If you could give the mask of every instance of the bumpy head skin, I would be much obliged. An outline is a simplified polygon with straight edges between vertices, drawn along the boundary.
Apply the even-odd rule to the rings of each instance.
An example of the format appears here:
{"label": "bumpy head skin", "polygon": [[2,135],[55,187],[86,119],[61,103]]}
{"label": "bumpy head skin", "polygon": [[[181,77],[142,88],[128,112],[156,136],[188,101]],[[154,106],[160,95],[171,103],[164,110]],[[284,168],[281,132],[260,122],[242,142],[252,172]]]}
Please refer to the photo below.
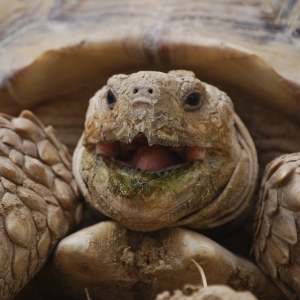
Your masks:
{"label": "bumpy head skin", "polygon": [[[193,72],[181,71],[172,71],[167,74],[159,72],[140,72],[129,75],[116,75],[109,79],[107,84],[90,100],[90,105],[86,115],[85,132],[77,147],[74,157],[74,173],[85,197],[95,208],[133,230],[150,231],[169,226],[184,225],[203,227],[217,226],[235,217],[237,213],[245,208],[251,196],[256,177],[256,164],[255,151],[248,134],[234,112],[232,103],[228,96],[216,88],[196,79]],[[232,192],[234,183],[232,178],[237,178],[239,186],[235,196]]]}

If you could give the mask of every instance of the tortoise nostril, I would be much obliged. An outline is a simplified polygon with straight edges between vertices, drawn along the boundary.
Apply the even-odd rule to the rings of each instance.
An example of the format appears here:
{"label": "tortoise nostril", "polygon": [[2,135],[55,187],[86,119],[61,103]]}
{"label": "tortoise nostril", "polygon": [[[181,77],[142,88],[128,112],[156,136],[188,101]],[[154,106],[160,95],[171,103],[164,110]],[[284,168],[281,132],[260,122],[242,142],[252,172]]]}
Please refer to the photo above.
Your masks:
{"label": "tortoise nostril", "polygon": [[141,85],[136,85],[131,88],[131,91],[134,96],[135,94],[135,97],[140,96],[148,97],[150,95],[154,93],[154,90],[152,86],[148,85],[140,84]]}

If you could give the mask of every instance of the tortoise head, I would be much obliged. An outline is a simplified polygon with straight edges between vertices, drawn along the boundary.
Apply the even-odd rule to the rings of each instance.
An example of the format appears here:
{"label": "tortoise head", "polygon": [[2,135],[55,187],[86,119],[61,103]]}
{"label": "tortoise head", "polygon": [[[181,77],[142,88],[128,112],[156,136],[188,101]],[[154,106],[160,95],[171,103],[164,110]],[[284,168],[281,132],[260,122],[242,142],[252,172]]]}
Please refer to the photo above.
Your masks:
{"label": "tortoise head", "polygon": [[248,133],[236,115],[231,101],[225,93],[212,86],[202,82],[191,72],[179,70],[166,73],[145,71],[127,75],[116,75],[110,78],[105,86],[92,98],[86,115],[85,130],[74,154],[74,172],[83,193],[89,203],[102,213],[120,222],[133,230],[150,231],[169,226],[186,225],[200,227],[214,227],[232,219],[247,206],[255,184],[257,167],[255,151]]}

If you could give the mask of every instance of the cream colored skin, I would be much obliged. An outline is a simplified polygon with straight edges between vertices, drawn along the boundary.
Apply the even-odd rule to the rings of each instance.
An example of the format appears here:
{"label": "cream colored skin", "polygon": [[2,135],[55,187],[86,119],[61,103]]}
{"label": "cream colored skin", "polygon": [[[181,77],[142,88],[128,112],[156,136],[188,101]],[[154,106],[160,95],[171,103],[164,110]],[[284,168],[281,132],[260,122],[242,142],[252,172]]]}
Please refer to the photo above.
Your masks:
{"label": "cream colored skin", "polygon": [[[116,75],[109,79],[107,86],[103,87],[91,100],[86,119],[84,136],[80,141],[74,155],[74,173],[85,198],[98,210],[133,230],[150,231],[166,227],[182,225],[198,228],[211,228],[232,220],[248,206],[256,182],[257,170],[256,154],[252,140],[241,122],[234,113],[232,102],[227,95],[216,88],[197,79],[191,71],[173,71],[168,74],[157,72],[140,72],[130,75]],[[181,152],[186,155],[193,164],[184,170],[177,168],[172,176],[161,171],[161,175],[150,180],[142,179],[137,183],[123,169],[115,171],[115,163],[111,162],[112,166],[99,162],[96,144],[100,142],[107,144],[119,141],[128,145],[140,132],[146,137],[149,145],[161,145],[171,150],[170,155],[181,147]],[[186,103],[188,96],[193,93],[199,93],[201,98],[198,105],[192,106]],[[113,108],[106,102],[109,90],[115,95],[116,102]],[[138,177],[150,177],[149,173],[142,172],[133,167],[128,167]],[[137,185],[135,194],[126,191],[135,185]],[[188,154],[191,147],[196,147],[196,153]]]}
{"label": "cream colored skin", "polygon": [[[86,102],[92,92],[106,81],[108,75],[123,70],[139,70],[145,68],[161,69],[167,66],[175,67],[180,66],[192,69],[208,82],[220,83],[229,91],[242,89],[239,93],[230,94],[241,117],[254,138],[259,153],[260,171],[265,170],[265,164],[282,154],[299,151],[299,93],[300,61],[298,19],[300,2],[282,1],[228,1],[185,1],[184,9],[181,1],[148,1],[147,5],[137,5],[137,1],[117,2],[109,7],[105,1],[77,1],[76,5],[62,1],[28,1],[1,1],[1,29],[4,34],[1,43],[1,80],[1,111],[16,116],[26,107],[34,111],[43,121],[59,129],[59,138],[72,149],[78,140],[83,122]],[[266,177],[259,216],[265,218],[259,219],[255,252],[258,259],[267,272],[271,272],[274,279],[286,280],[289,297],[295,296],[294,291],[299,289],[297,230],[299,226],[298,192],[296,158],[292,157],[293,165],[285,158],[281,158],[272,165]],[[13,151],[10,157],[20,158],[19,152]],[[25,264],[19,264],[17,269],[22,271]],[[256,31],[257,24],[265,25]],[[9,188],[14,186],[3,180]],[[282,276],[277,270],[285,270]],[[4,286],[1,278],[0,289]],[[279,235],[279,248],[274,241],[278,242]]]}
{"label": "cream colored skin", "polygon": [[[223,92],[196,79],[190,71],[174,71],[169,74],[157,72],[141,72],[130,75],[118,75],[111,78],[106,86],[91,99],[87,116],[85,133],[79,143],[74,155],[73,172],[83,194],[92,206],[117,221],[105,221],[79,231],[63,240],[57,248],[54,257],[54,270],[65,292],[75,297],[84,297],[87,289],[92,299],[115,299],[121,296],[127,299],[151,299],[161,291],[181,288],[186,284],[198,284],[200,275],[190,260],[195,259],[203,268],[209,284],[226,284],[238,289],[250,290],[261,299],[281,299],[285,298],[275,285],[252,263],[235,255],[201,234],[177,227],[182,225],[198,228],[209,228],[218,226],[232,220],[248,206],[256,181],[257,171],[256,154],[251,138],[241,122],[234,113],[231,101]],[[210,192],[211,199],[206,203],[199,201],[185,206],[189,209],[173,212],[173,202],[182,205],[186,191],[182,194],[171,191],[158,199],[154,198],[147,202],[145,197],[122,197],[121,191],[111,186],[110,181],[94,173],[99,163],[103,166],[101,153],[97,152],[99,142],[115,143],[118,139],[128,144],[141,132],[146,136],[149,144],[160,144],[168,146],[196,146],[206,150],[194,159],[200,167],[195,172],[201,173],[202,168],[212,166],[217,168],[214,181],[226,181],[218,191],[217,196]],[[197,91],[201,94],[203,102],[195,109],[185,109],[187,96],[191,92]],[[136,87],[153,90],[148,100],[145,96],[137,100],[131,92]],[[116,104],[109,108],[107,96],[110,89],[116,97]],[[157,123],[157,113],[160,109],[168,119]],[[185,188],[181,181],[173,188]],[[109,168],[115,164],[113,159],[106,168],[109,173]],[[164,217],[162,222],[157,216],[158,211]],[[220,169],[216,167],[222,162]],[[162,227],[175,227],[167,229]]]}

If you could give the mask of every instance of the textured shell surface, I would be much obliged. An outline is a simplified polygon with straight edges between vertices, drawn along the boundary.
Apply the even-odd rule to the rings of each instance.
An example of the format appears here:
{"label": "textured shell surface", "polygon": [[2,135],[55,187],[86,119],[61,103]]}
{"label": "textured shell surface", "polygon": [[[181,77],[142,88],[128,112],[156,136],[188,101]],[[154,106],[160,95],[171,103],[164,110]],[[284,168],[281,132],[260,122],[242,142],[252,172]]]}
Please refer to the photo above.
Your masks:
{"label": "textured shell surface", "polygon": [[130,1],[125,3],[115,0],[108,4],[103,1],[60,1],[49,0],[41,2],[35,1],[17,1],[9,4],[5,1],[1,1],[0,58],[0,99],[2,106],[2,112],[17,115],[24,107],[29,108],[46,124],[52,124],[70,149],[74,149],[82,131],[88,100],[106,81],[112,75],[118,73],[129,73],[139,70],[167,70],[180,68],[194,71],[198,78],[221,88],[233,99],[235,109],[246,125],[254,139],[258,152],[260,164],[265,164],[280,154],[298,151],[299,129],[298,125],[300,64],[299,1],[209,1],[187,1],[183,9],[181,1]]}
{"label": "textured shell surface", "polygon": [[[106,82],[112,74],[128,74],[142,70],[156,70],[165,72],[176,69],[192,70],[199,79],[216,86],[227,93],[234,103],[235,110],[250,132],[257,150],[260,175],[260,182],[266,165],[280,155],[300,151],[300,130],[299,113],[300,91],[300,0],[192,1],[167,0],[145,1],[50,0],[40,1],[36,0],[10,1],[0,0],[0,100],[1,112],[17,118],[10,118],[4,115],[0,118],[0,153],[1,175],[0,238],[3,245],[0,252],[0,287],[5,295],[18,290],[23,283],[19,274],[25,274],[25,282],[41,267],[45,256],[57,240],[68,231],[70,222],[80,218],[80,211],[69,201],[70,195],[77,197],[76,186],[70,173],[70,160],[54,138],[51,130],[46,131],[39,121],[33,122],[31,117],[25,118],[17,117],[24,109],[32,110],[45,125],[53,125],[59,138],[73,151],[84,128],[85,113],[90,99]],[[263,183],[267,184],[261,192],[261,206],[258,212],[257,226],[261,231],[257,232],[254,253],[262,268],[276,281],[278,276],[297,277],[299,273],[296,265],[297,239],[296,229],[299,225],[296,179],[299,169],[295,158],[282,159],[268,166]],[[15,287],[5,285],[4,278],[15,277]],[[287,271],[286,265],[294,268],[292,273]],[[282,197],[291,190],[290,198]],[[8,263],[13,267],[7,272]],[[50,194],[49,187],[55,187]],[[39,236],[37,242],[32,236]]]}

